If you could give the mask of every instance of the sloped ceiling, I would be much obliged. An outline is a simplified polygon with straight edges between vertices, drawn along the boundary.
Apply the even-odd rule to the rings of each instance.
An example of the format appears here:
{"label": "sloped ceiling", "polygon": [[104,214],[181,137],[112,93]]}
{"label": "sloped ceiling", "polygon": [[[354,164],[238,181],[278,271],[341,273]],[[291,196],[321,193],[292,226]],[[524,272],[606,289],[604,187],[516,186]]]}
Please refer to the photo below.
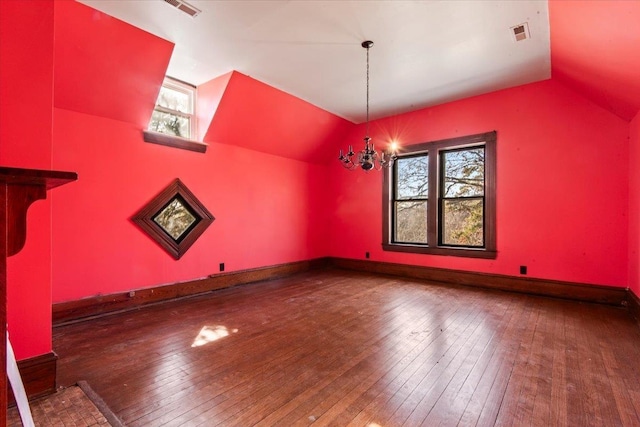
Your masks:
{"label": "sloped ceiling", "polygon": [[[141,130],[147,128],[172,52],[173,44],[133,26],[77,2],[55,2],[55,24],[54,105],[59,108],[135,124]],[[308,162],[323,163],[336,154],[324,148],[341,140],[346,130],[353,125],[348,121],[287,93],[238,72],[233,71],[201,84],[198,89],[198,123],[200,139],[206,142],[232,144],[252,150]]]}
{"label": "sloped ceiling", "polygon": [[[77,2],[55,2],[55,48],[54,103],[56,107],[133,123],[142,129],[146,128],[163,78],[169,65],[174,47],[172,43]],[[579,91],[596,103],[629,121],[640,109],[640,19],[640,1],[553,1],[549,2],[551,29],[551,51],[553,78]],[[208,105],[200,114],[200,134],[203,141],[233,144],[257,151],[309,162],[325,162],[336,154],[326,147],[337,147],[352,124],[334,114],[263,82],[236,71],[231,71],[201,85],[201,103]],[[312,85],[316,82],[311,77],[308,82]]]}
{"label": "sloped ceiling", "polygon": [[595,103],[624,119],[630,121],[640,109],[640,1],[599,1],[595,0],[581,1],[550,0],[549,5],[552,77],[580,92]]}
{"label": "sloped ceiling", "polygon": [[353,125],[348,121],[319,108],[309,103],[238,72],[233,72],[224,89],[224,94],[221,98],[203,141],[225,143],[244,147],[252,150],[309,162],[324,163],[337,154],[326,149],[342,139],[346,131]]}
{"label": "sloped ceiling", "polygon": [[[286,92],[355,123],[365,121],[365,68],[366,52],[361,46],[362,41],[371,39],[375,43],[370,53],[371,69],[371,118],[377,118],[550,78],[548,9],[546,0],[467,0],[445,1],[419,0],[325,0],[303,1],[275,0],[188,0],[189,4],[203,11],[194,19],[160,0],[79,0],[95,8],[176,44],[168,71],[169,76],[197,85],[234,70]],[[531,38],[516,43],[510,28],[528,22]]]}
{"label": "sloped ceiling", "polygon": [[77,2],[57,1],[54,8],[54,106],[60,108],[136,124],[142,129],[147,127],[172,54],[173,44]]}

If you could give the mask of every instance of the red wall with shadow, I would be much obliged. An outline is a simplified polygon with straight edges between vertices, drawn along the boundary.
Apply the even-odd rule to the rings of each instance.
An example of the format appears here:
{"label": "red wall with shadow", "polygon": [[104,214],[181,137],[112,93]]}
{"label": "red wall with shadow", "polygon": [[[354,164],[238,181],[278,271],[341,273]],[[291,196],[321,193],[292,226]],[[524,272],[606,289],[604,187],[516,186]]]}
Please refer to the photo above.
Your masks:
{"label": "red wall with shadow", "polygon": [[[1,1],[0,6],[0,140],[0,165],[5,166],[39,169],[50,169],[52,144],[54,5],[53,1],[29,2]],[[35,202],[29,209],[27,219],[27,239],[22,251],[7,260],[7,322],[12,343],[17,359],[51,352],[51,191],[46,199]]]}
{"label": "red wall with shadow", "polygon": [[[337,161],[331,164],[332,192],[335,196],[331,221],[331,256],[362,259],[368,250],[373,260],[518,276],[520,264],[528,266],[529,277],[627,287],[628,231],[628,123],[555,81],[549,80],[450,103],[372,122],[372,138],[378,147],[395,138],[400,146],[497,130],[497,259],[491,260],[384,252],[381,247],[382,224],[381,173],[343,170]],[[364,129],[360,125],[344,143],[360,147]]]}
{"label": "red wall with shadow", "polygon": [[[74,187],[55,195],[53,213],[53,301],[58,302],[199,278],[218,272],[218,264],[224,261],[227,272],[315,258],[325,255],[326,211],[326,167],[256,152],[226,144],[210,144],[205,154],[146,143],[142,140],[141,130],[132,124],[56,108],[54,134],[55,147],[53,159],[55,168],[76,170],[80,178]],[[175,178],[180,178],[215,217],[214,222],[179,261],[175,260],[129,220],[132,216]]]}
{"label": "red wall with shadow", "polygon": [[630,124],[630,137],[629,170],[630,174],[629,187],[629,260],[629,287],[640,299],[640,166],[640,110]]}
{"label": "red wall with shadow", "polygon": [[[225,263],[225,272],[311,259],[326,255],[327,209],[326,166],[314,162],[318,146],[343,135],[338,133],[348,122],[295,97],[236,72],[223,75],[200,86],[198,100],[201,138],[210,145],[204,154],[143,142],[142,131],[147,125],[173,49],[170,43],[74,2],[69,2],[56,10],[56,67],[53,147],[54,168],[78,171],[79,179],[71,189],[57,193],[53,203],[52,255],[53,303],[195,279],[219,272],[219,263]],[[180,178],[215,217],[214,222],[178,262],[173,259],[129,219],[175,178]]]}

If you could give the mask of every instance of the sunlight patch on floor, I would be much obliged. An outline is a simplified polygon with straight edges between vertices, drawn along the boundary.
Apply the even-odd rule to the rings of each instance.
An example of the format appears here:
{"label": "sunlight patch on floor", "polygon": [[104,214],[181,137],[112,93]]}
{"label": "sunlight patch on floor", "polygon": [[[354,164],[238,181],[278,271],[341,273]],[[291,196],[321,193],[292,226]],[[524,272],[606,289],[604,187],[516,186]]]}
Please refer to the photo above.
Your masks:
{"label": "sunlight patch on floor", "polygon": [[235,329],[229,330],[227,327],[219,325],[217,326],[208,326],[204,325],[192,343],[191,347],[199,347],[226,337],[231,333],[237,333],[239,329]]}

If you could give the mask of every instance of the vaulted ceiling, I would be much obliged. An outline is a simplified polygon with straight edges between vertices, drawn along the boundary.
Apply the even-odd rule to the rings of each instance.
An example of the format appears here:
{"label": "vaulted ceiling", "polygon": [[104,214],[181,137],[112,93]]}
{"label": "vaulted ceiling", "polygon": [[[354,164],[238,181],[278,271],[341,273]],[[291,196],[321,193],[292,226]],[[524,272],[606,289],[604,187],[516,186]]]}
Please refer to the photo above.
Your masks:
{"label": "vaulted ceiling", "polygon": [[570,1],[550,0],[549,5],[551,36],[551,58],[553,78],[557,79],[580,92],[602,107],[609,110],[627,121],[631,120],[640,109],[640,24],[640,1]]}
{"label": "vaulted ceiling", "polygon": [[[595,103],[629,122],[640,108],[640,1],[547,1],[397,2],[193,1],[204,12],[193,20],[160,1],[84,0],[88,7],[76,2],[56,2],[54,103],[57,107],[133,123],[141,129],[146,128],[164,73],[200,84],[200,138],[207,142],[222,142],[298,160],[324,163],[336,154],[329,147],[338,146],[350,123],[363,121],[365,93],[365,56],[359,42],[368,38],[376,40],[371,52],[371,105],[374,118],[552,77],[581,93]],[[508,25],[528,23],[531,39],[514,42]],[[113,18],[109,14],[135,22],[161,38]],[[212,19],[208,14],[214,14],[216,27],[203,29],[200,23]],[[199,33],[207,35],[193,46]],[[104,14],[92,9],[114,9]]]}
{"label": "vaulted ceiling", "polygon": [[[341,117],[357,123],[365,120],[365,101],[366,51],[360,46],[363,40],[375,41],[370,53],[371,71],[371,117],[376,118],[549,78],[550,74],[549,24],[547,2],[538,0],[498,1],[361,1],[223,1],[187,0],[202,11],[194,19],[162,1],[81,0],[86,4],[176,44],[168,70],[169,75],[197,85],[234,70],[291,94]],[[530,39],[516,43],[510,27],[527,22]]]}
{"label": "vaulted ceiling", "polygon": [[[640,0],[616,0],[422,1],[226,1],[188,0],[202,12],[193,19],[162,1],[81,0],[87,4],[176,44],[167,73],[198,85],[234,69],[356,123],[363,121],[365,54],[359,43],[370,38],[375,44],[371,51],[371,117],[376,118],[548,78],[552,75],[626,120],[630,120],[640,108],[640,17]],[[515,43],[510,27],[527,23],[530,39]]]}

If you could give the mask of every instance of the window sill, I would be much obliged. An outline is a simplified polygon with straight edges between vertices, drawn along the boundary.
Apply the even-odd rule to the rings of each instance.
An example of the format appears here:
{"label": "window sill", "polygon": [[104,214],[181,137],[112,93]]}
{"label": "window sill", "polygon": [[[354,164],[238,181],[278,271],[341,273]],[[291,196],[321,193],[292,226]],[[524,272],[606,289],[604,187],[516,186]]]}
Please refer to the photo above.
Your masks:
{"label": "window sill", "polygon": [[208,146],[206,143],[195,141],[180,137],[168,135],[151,131],[145,130],[143,131],[144,141],[147,142],[167,146],[196,152],[205,153]]}
{"label": "window sill", "polygon": [[430,247],[406,244],[382,244],[383,250],[387,251],[411,253],[426,254],[446,256],[452,256],[473,258],[496,259],[497,257],[497,251],[492,250],[465,248]]}

